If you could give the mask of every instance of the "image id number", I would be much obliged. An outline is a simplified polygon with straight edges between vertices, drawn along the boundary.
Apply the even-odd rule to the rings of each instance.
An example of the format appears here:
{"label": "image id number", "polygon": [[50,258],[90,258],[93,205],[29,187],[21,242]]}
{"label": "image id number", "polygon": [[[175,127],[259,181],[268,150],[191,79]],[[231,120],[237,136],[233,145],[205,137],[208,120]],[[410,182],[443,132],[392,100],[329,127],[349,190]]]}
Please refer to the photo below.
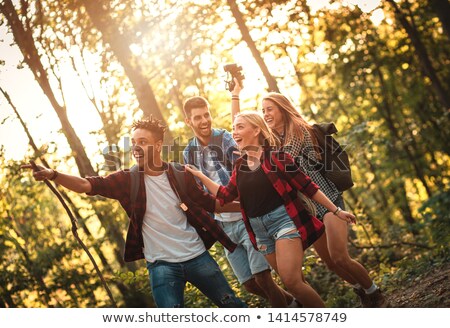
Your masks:
{"label": "image id number", "polygon": [[304,313],[278,313],[277,314],[269,313],[269,322],[273,323],[276,322],[337,322],[335,323],[341,322],[345,322],[347,319],[347,315],[344,313]]}

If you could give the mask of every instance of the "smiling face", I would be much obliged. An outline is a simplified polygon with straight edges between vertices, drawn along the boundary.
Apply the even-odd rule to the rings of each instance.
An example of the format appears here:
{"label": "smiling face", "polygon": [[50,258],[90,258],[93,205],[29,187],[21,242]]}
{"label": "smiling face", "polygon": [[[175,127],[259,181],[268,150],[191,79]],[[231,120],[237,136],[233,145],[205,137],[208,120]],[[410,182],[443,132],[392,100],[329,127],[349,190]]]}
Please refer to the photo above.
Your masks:
{"label": "smiling face", "polygon": [[212,130],[212,120],[210,112],[208,107],[202,107],[198,108],[192,108],[190,116],[185,119],[186,124],[192,128],[195,135],[200,141],[204,145],[208,144],[211,136]]}
{"label": "smiling face", "polygon": [[154,170],[161,167],[161,159],[160,154],[163,141],[161,140],[155,140],[158,139],[154,137],[153,133],[145,129],[139,128],[133,132],[132,141],[132,151],[135,158],[139,167],[145,171],[143,172],[148,172],[149,169]]}
{"label": "smiling face", "polygon": [[284,124],[284,120],[283,115],[281,111],[275,102],[271,101],[272,100],[265,99],[262,103],[264,119],[268,126],[273,130],[278,131],[276,132],[281,133],[283,132]]}
{"label": "smiling face", "polygon": [[243,117],[237,116],[234,122],[233,127],[233,137],[237,144],[240,150],[248,149],[252,146],[260,146],[259,140],[260,128],[256,127],[251,124]]}

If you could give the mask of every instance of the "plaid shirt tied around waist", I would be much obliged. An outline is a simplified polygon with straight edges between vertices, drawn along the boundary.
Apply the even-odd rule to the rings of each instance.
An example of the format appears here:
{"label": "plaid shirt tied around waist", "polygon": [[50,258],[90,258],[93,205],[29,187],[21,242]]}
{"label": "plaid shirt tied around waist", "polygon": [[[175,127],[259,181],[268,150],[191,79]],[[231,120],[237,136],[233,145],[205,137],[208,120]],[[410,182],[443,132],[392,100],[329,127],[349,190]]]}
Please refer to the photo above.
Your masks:
{"label": "plaid shirt tied around waist", "polygon": [[[290,155],[282,151],[276,151],[267,149],[262,153],[261,164],[263,170],[275,189],[283,200],[284,205],[289,216],[297,227],[301,237],[304,250],[313,244],[324,232],[325,228],[322,222],[310,214],[303,206],[297,195],[297,189],[309,197],[313,196],[319,188],[314,182],[299,169]],[[217,198],[220,201],[221,205],[230,202],[239,197],[239,191],[237,187],[237,178],[240,166],[245,158],[245,156],[239,159],[236,163],[228,186],[221,186],[218,191]],[[257,249],[256,238],[247,216],[241,203],[241,210],[246,228],[253,246]]]}

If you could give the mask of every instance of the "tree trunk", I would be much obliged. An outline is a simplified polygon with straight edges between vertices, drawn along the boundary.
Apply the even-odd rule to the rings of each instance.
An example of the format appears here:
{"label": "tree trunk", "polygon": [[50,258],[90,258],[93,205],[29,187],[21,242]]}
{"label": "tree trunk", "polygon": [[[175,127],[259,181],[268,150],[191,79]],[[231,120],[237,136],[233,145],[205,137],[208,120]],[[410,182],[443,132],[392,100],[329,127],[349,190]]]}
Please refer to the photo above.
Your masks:
{"label": "tree trunk", "polygon": [[437,15],[439,19],[448,38],[450,39],[450,2],[447,0],[429,0],[431,6]]}
{"label": "tree trunk", "polygon": [[395,125],[392,115],[393,112],[391,104],[389,100],[389,93],[386,86],[383,75],[380,69],[381,65],[377,57],[376,52],[370,50],[370,53],[374,60],[374,75],[378,78],[382,94],[381,97],[382,101],[381,105],[376,102],[375,103],[379,112],[384,119],[390,132],[394,139],[398,141],[401,145],[410,162],[413,167],[417,177],[422,183],[426,190],[428,197],[431,197],[432,192],[425,178],[425,174],[423,170],[422,165],[418,163],[416,154],[413,153],[403,139]]}
{"label": "tree trunk", "polygon": [[[125,242],[121,232],[116,226],[115,222],[104,222],[109,221],[102,214],[98,214],[98,217],[110,239],[114,240],[113,245],[119,245],[112,250],[118,263],[124,268],[126,267],[129,270],[135,271],[137,268],[134,263],[126,264],[123,259],[122,250],[124,248]],[[115,283],[122,295],[126,307],[133,307],[148,306],[149,304],[148,298],[138,291],[132,291],[125,285],[119,281]],[[26,125],[17,109],[10,98],[7,92],[0,87],[0,90],[12,108],[19,120],[27,135],[30,145],[33,149],[36,157],[40,158],[45,167],[51,168],[50,166],[43,157],[33,139]],[[113,271],[105,256],[98,245],[89,229],[85,224],[84,220],[80,220],[79,223],[83,231],[91,242],[91,246],[99,257],[105,271],[112,273]],[[64,190],[58,190],[70,207],[76,218],[82,218],[78,210],[78,209]],[[75,296],[71,295],[74,302],[78,302]]]}
{"label": "tree trunk", "polygon": [[[403,219],[408,223],[410,228],[415,222],[416,222],[413,216],[412,211],[409,205],[405,183],[403,180],[402,182],[399,189],[401,193],[399,196],[400,202],[400,211],[401,209]],[[413,232],[414,234],[418,234],[420,232],[415,230]]]}
{"label": "tree trunk", "polygon": [[[130,50],[130,38],[123,32],[119,28],[114,18],[111,17],[110,13],[102,1],[80,0],[97,30],[101,32],[103,40],[109,44],[114,54],[124,69],[127,76],[132,84],[141,109],[145,116],[150,116],[165,121],[154,93],[150,85],[147,77],[142,74],[142,70],[139,64],[139,60]],[[169,130],[167,130],[165,139],[169,141],[172,137]]]}
{"label": "tree trunk", "polygon": [[[396,0],[387,0],[387,2],[391,4],[394,10],[396,16],[407,33],[415,49],[415,52],[423,69],[424,73],[428,76],[434,88],[434,89],[446,111],[450,110],[450,95],[445,89],[438,76],[433,66],[426,49],[420,38],[419,33],[410,23],[405,16],[395,1]],[[448,16],[448,11],[447,14],[443,13],[443,14]]]}
{"label": "tree trunk", "polygon": [[256,47],[255,43],[251,37],[249,30],[245,23],[243,16],[238,7],[235,0],[227,0],[227,2],[235,19],[241,33],[243,39],[247,44],[252,54],[260,68],[265,78],[268,85],[269,91],[280,92],[275,79],[271,74],[268,69],[262,57],[260,51]]}
{"label": "tree trunk", "polygon": [[4,14],[13,33],[15,41],[22,53],[25,61],[34,75],[37,81],[53,107],[61,123],[63,132],[73,152],[73,156],[75,160],[81,176],[88,176],[97,175],[92,166],[81,142],[74,130],[68,119],[65,106],[61,106],[58,102],[50,84],[47,73],[44,68],[34,42],[31,30],[25,29],[11,0],[4,0],[0,6],[0,11]]}
{"label": "tree trunk", "polygon": [[292,65],[296,75],[298,84],[300,85],[303,100],[300,102],[306,106],[302,106],[302,107],[306,107],[308,109],[312,119],[317,122],[319,120],[316,113],[312,110],[311,104],[315,103],[314,102],[314,98],[306,84],[304,80],[303,75],[297,68],[296,64],[288,53],[287,50],[287,45],[281,43],[280,47],[284,52],[285,54],[289,59]]}
{"label": "tree trunk", "polygon": [[[364,211],[362,212],[366,214],[367,220],[372,227],[373,231],[379,236],[382,236],[383,234],[380,228],[379,224],[379,220],[375,220],[371,215],[370,213],[371,213],[370,209],[361,202],[359,202],[359,200],[353,189],[350,189],[346,191],[346,195],[348,195],[352,199],[354,204],[358,204],[358,206]],[[369,241],[370,240],[370,236],[368,236]],[[351,210],[354,212],[354,209]]]}
{"label": "tree trunk", "polygon": [[[40,152],[31,135],[26,125],[21,116],[12,102],[7,92],[0,87],[0,90],[3,94],[10,105],[14,111],[26,133],[30,144],[34,151],[36,157],[40,158],[42,162],[46,167],[50,168],[50,166],[45,160]],[[109,236],[119,244],[119,248],[124,247],[125,242],[123,237],[121,233],[117,227],[111,222],[105,222],[103,215],[99,214],[99,219],[105,229],[107,233],[110,232]],[[76,217],[80,217],[78,210],[68,196],[66,192],[60,190],[60,192],[68,203],[70,204],[76,215]],[[124,266],[123,256],[118,248],[115,252],[117,260]],[[97,254],[102,260],[102,264],[109,266],[104,255],[101,252]],[[84,231],[88,236],[92,236],[86,225],[82,222],[82,227]],[[96,250],[100,251],[98,248]]]}
{"label": "tree trunk", "polygon": [[18,304],[15,303],[11,296],[10,292],[7,288],[7,286],[0,285],[0,298],[1,300],[0,307],[5,308],[14,308],[19,307]]}

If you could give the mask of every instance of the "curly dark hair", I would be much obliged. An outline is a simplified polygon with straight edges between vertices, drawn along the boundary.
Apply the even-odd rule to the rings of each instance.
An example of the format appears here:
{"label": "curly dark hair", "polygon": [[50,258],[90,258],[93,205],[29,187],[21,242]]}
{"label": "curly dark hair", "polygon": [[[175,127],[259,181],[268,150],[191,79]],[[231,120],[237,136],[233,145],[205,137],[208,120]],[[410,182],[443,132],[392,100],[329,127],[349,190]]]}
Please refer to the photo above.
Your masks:
{"label": "curly dark hair", "polygon": [[166,127],[163,123],[162,125],[162,120],[154,119],[151,115],[150,117],[144,118],[141,119],[133,122],[132,127],[133,130],[140,129],[144,129],[151,132],[156,139],[159,140],[163,140],[165,131],[166,131],[167,125]]}

